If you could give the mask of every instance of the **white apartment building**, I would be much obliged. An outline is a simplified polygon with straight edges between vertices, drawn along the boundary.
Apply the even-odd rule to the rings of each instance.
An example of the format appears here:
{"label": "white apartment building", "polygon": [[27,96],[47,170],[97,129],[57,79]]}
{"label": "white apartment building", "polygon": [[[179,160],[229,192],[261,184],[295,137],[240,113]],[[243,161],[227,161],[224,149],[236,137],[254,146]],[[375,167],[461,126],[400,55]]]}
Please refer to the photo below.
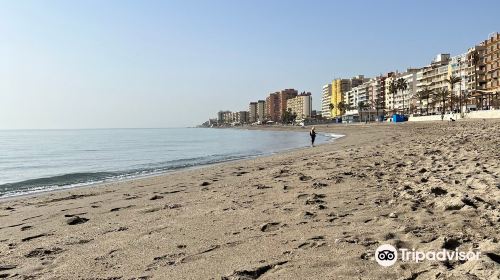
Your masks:
{"label": "white apartment building", "polygon": [[358,107],[359,102],[362,102],[369,105],[369,95],[371,82],[369,81],[362,83],[362,84],[352,88],[352,89],[343,93],[343,102],[352,110],[356,110]]}
{"label": "white apartment building", "polygon": [[450,61],[450,54],[439,54],[434,61],[431,62],[431,64],[422,68],[422,72],[417,76],[417,91],[419,91],[425,87],[427,87],[429,90],[436,91],[441,88],[448,87],[446,80],[448,77],[448,65]]}
{"label": "white apartment building", "polygon": [[[385,100],[388,110],[406,114],[410,113],[412,109],[414,109],[417,104],[415,99],[417,91],[418,75],[423,70],[419,69],[409,69],[403,73],[396,73],[392,76],[386,79],[385,94]],[[389,91],[389,86],[391,82],[399,80],[400,78],[404,79],[407,85],[407,89],[403,91],[399,89],[394,95]]]}
{"label": "white apartment building", "polygon": [[[453,91],[454,95],[459,95],[461,90],[466,91],[469,78],[469,72],[467,60],[467,52],[456,56],[451,57],[449,65],[449,76],[453,76],[461,78],[461,82],[454,85]],[[449,89],[451,90],[451,85]]]}
{"label": "white apartment building", "polygon": [[322,117],[327,118],[331,118],[331,114],[330,103],[331,105],[332,84],[326,84],[328,85],[324,85],[322,89],[322,101],[321,105]]}
{"label": "white apartment building", "polygon": [[[375,110],[371,108],[370,103],[370,97],[372,90],[372,80],[366,80],[366,81],[348,91],[343,94],[343,99],[349,110],[346,111],[341,120],[345,123],[360,121],[373,121],[376,119],[376,115]],[[361,111],[359,107],[362,102],[366,106]]]}
{"label": "white apartment building", "polygon": [[383,113],[385,109],[385,81],[387,77],[388,76],[378,76],[370,80],[369,95],[369,102],[370,108],[376,110],[374,111],[378,111],[379,115],[383,115]]}
{"label": "white apartment building", "polygon": [[[438,54],[435,60],[431,62],[431,64],[422,68],[421,72],[417,73],[417,92],[419,92],[426,88],[430,90],[431,92],[436,93],[443,88],[448,88],[448,83],[446,80],[449,76],[449,72],[450,54]],[[426,107],[427,105],[425,99],[420,106]],[[429,98],[429,102],[431,102],[433,98]]]}

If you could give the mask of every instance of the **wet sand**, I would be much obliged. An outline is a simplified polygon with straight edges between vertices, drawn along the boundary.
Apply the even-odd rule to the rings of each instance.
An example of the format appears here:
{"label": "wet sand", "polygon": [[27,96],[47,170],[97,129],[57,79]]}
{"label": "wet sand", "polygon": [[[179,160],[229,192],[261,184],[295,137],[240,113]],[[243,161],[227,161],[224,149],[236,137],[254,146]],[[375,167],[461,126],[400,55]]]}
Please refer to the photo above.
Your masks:
{"label": "wet sand", "polygon": [[[500,279],[500,119],[454,122],[318,126],[317,131],[347,135],[331,143],[265,157],[232,162],[152,177],[0,201],[0,278],[15,279]],[[482,256],[476,261],[427,261],[419,263],[399,262],[388,268],[378,265],[374,258],[374,251],[379,245],[388,243],[398,248],[415,248],[421,250],[479,250]]]}

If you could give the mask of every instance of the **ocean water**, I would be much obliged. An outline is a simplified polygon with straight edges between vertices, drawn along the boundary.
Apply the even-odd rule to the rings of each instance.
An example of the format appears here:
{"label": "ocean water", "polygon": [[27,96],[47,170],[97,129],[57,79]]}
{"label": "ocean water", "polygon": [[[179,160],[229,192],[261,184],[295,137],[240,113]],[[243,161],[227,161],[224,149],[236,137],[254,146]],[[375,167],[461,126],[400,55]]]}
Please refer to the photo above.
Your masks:
{"label": "ocean water", "polygon": [[[97,129],[75,130],[0,130],[0,198],[50,190],[74,187],[96,183],[149,175],[184,168],[275,153],[284,150],[308,146],[310,142],[308,132],[288,132],[227,129],[177,128],[169,129]],[[320,143],[327,141],[336,135],[318,135],[316,141]]]}

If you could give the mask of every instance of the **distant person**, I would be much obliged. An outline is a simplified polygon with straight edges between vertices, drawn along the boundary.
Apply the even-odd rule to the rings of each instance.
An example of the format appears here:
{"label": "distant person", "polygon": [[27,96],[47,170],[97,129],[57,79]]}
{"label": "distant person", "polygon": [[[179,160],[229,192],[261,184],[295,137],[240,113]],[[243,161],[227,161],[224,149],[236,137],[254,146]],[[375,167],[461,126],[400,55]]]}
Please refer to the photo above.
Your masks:
{"label": "distant person", "polygon": [[314,144],[316,136],[315,127],[313,126],[310,131],[311,142],[311,146],[314,146]]}

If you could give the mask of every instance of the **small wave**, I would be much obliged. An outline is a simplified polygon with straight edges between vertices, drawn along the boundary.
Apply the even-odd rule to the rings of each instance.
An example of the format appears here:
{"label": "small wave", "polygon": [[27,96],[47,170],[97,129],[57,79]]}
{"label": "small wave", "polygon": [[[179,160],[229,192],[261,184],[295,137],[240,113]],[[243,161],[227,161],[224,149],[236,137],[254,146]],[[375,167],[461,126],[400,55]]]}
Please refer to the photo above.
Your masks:
{"label": "small wave", "polygon": [[109,172],[91,172],[71,173],[67,174],[28,180],[0,185],[0,197],[9,197],[47,191],[88,185],[92,184],[147,176],[175,170],[203,165],[212,164],[249,157],[251,155],[226,155],[220,154],[218,155],[208,156],[175,160],[157,163],[123,171]]}
{"label": "small wave", "polygon": [[326,133],[324,134],[327,138],[328,137],[332,140],[333,140],[346,136],[342,134],[330,133]]}
{"label": "small wave", "polygon": [[58,186],[71,185],[82,184],[92,182],[98,180],[102,180],[118,175],[113,172],[86,172],[84,173],[73,173],[48,177],[33,179],[12,183],[7,183],[0,186],[0,194],[10,193],[15,192],[25,192],[29,190],[34,190],[45,187]]}

